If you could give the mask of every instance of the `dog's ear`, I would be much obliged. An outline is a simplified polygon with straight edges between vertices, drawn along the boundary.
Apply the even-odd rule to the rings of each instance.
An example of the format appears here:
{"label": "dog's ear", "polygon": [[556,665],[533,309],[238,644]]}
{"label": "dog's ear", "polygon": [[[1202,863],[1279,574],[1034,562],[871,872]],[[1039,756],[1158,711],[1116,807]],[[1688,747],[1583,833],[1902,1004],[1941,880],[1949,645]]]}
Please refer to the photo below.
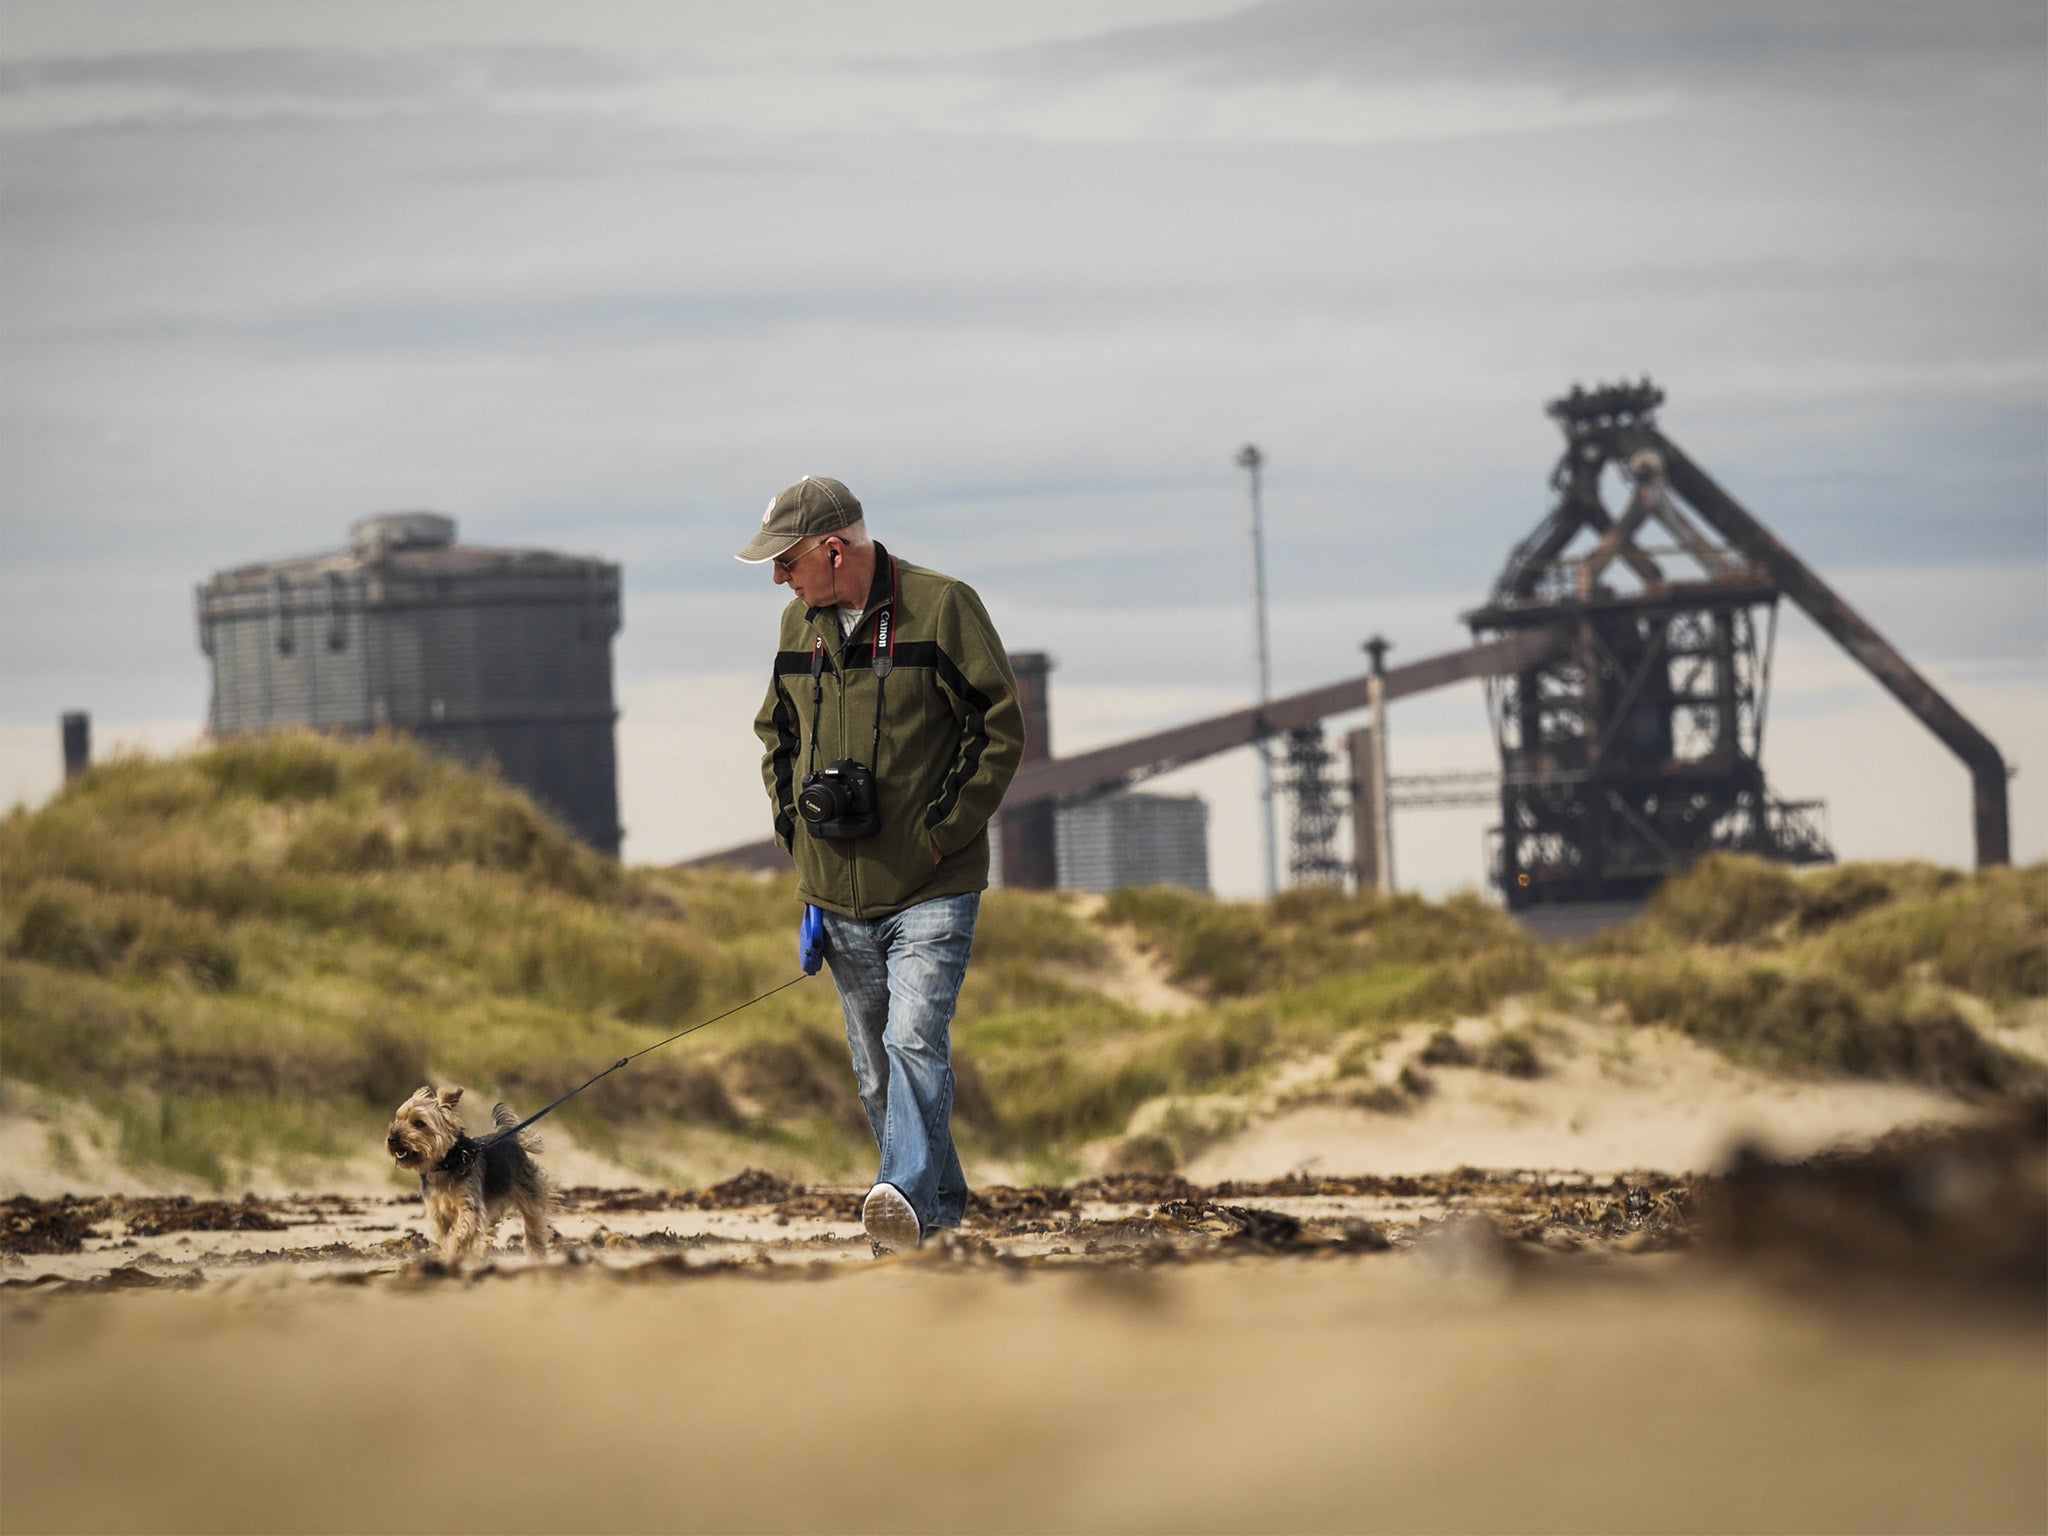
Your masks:
{"label": "dog's ear", "polygon": [[442,1089],[438,1096],[439,1103],[446,1107],[453,1108],[459,1101],[463,1093],[463,1089],[459,1087]]}
{"label": "dog's ear", "polygon": [[412,1101],[419,1102],[432,1102],[435,1097],[435,1090],[429,1085],[421,1085],[412,1096]]}

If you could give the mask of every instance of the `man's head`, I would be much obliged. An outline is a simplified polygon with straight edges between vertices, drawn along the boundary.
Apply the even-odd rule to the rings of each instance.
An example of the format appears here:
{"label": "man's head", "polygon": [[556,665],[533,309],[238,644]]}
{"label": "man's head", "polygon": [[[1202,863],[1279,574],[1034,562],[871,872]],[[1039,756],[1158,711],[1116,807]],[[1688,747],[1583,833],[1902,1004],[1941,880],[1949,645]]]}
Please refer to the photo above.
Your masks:
{"label": "man's head", "polygon": [[[771,563],[775,584],[789,586],[793,594],[812,608],[835,605],[842,600],[841,575],[851,556],[855,565],[869,546],[861,504],[841,481],[825,477],[807,476],[779,493],[764,513],[760,531],[735,557],[749,564]],[[866,594],[865,581],[852,587],[854,603]]]}

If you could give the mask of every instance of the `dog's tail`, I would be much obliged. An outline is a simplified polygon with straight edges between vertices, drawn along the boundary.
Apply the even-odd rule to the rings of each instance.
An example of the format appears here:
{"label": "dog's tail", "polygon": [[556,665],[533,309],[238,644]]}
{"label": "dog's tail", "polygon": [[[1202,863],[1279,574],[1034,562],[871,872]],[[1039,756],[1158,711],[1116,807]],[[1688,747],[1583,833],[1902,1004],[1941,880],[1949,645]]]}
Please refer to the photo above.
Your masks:
{"label": "dog's tail", "polygon": [[[520,1124],[520,1117],[502,1101],[494,1105],[492,1113],[494,1123],[501,1131],[510,1130]],[[541,1142],[537,1134],[530,1130],[520,1133],[517,1139],[520,1145],[530,1152],[541,1151]]]}

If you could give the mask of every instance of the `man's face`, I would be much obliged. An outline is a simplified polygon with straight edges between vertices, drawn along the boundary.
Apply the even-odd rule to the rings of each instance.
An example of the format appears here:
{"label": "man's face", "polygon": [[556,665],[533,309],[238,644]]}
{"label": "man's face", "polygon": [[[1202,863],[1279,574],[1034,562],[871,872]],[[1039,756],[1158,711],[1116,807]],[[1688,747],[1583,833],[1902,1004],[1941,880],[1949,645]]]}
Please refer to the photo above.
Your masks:
{"label": "man's face", "polygon": [[836,604],[836,562],[839,555],[838,540],[827,538],[814,541],[806,541],[771,562],[774,584],[786,586],[811,609]]}

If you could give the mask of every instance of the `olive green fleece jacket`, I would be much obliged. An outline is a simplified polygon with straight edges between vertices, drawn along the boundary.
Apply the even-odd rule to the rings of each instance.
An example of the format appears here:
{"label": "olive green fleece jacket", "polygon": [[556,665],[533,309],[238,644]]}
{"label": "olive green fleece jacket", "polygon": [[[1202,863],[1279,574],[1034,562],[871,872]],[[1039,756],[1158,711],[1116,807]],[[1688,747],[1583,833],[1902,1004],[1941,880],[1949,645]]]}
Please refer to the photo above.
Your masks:
{"label": "olive green fleece jacket", "polygon": [[[977,594],[967,584],[893,558],[877,543],[875,573],[860,623],[845,637],[835,608],[810,609],[796,599],[785,608],[771,682],[754,726],[764,746],[763,778],[772,805],[775,839],[796,859],[802,900],[845,916],[877,919],[934,898],[984,890],[989,882],[988,821],[996,811],[1022,757],[1023,723],[1008,656]],[[806,773],[839,759],[855,759],[876,769],[882,827],[873,837],[850,841],[813,837],[796,807]],[[886,619],[890,668],[878,678],[875,652]],[[878,695],[881,709],[879,753],[876,742]]]}

